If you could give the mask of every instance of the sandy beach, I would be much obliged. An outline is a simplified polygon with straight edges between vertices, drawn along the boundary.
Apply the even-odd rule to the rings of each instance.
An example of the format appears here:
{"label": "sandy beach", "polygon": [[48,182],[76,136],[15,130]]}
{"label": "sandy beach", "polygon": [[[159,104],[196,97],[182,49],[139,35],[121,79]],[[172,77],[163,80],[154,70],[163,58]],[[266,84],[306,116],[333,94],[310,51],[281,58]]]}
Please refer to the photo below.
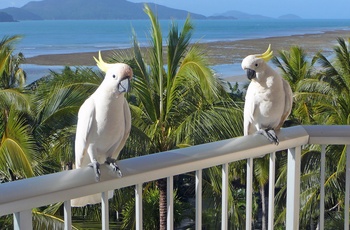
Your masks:
{"label": "sandy beach", "polygon": [[[319,51],[327,52],[331,52],[334,45],[337,44],[337,38],[341,37],[346,39],[350,38],[350,30],[339,30],[335,31],[330,31],[322,33],[302,35],[275,37],[270,37],[259,39],[255,39],[232,41],[228,41],[204,43],[199,44],[206,52],[208,56],[210,65],[240,63],[244,57],[250,54],[260,53],[264,52],[269,44],[271,44],[274,51],[283,50],[287,50],[292,46],[300,46],[311,55]],[[31,57],[26,59],[26,64],[69,66],[89,66],[96,65],[93,56],[97,57],[97,52],[88,52],[86,53],[58,54],[48,55],[42,55]],[[110,55],[114,51],[103,51],[102,55],[106,57]],[[123,49],[122,52],[129,52],[131,49]]]}
{"label": "sandy beach", "polygon": [[[346,39],[350,38],[350,30],[338,30],[320,33],[300,35],[273,37],[232,41],[222,41],[206,43],[198,43],[206,53],[208,58],[209,64],[213,66],[218,65],[227,64],[231,65],[229,73],[222,76],[222,73],[217,73],[222,77],[227,81],[232,82],[244,82],[247,80],[243,71],[238,73],[233,70],[233,65],[236,64],[236,68],[240,69],[239,65],[244,57],[251,54],[255,54],[264,52],[270,43],[275,55],[280,50],[289,50],[291,46],[300,46],[311,56],[320,51],[321,51],[326,55],[333,53],[333,48],[337,43],[337,38],[340,37]],[[25,59],[27,64],[32,64],[44,66],[95,66],[96,64],[93,58],[98,56],[98,51],[94,52],[77,53],[65,54],[41,55]],[[102,51],[102,55],[106,61],[114,51],[129,53],[132,49],[120,49],[116,50]]]}

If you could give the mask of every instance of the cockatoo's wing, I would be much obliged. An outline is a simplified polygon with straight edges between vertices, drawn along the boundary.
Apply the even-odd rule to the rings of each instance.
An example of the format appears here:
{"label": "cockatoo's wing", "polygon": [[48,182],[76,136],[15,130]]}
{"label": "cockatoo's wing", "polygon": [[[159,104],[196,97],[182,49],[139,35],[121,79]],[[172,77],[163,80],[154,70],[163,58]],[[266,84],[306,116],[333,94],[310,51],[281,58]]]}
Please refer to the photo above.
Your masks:
{"label": "cockatoo's wing", "polygon": [[110,151],[109,149],[107,156],[108,155],[113,158],[117,158],[120,152],[124,146],[130,133],[131,127],[131,115],[129,106],[127,101],[124,97],[123,109],[124,113],[124,116],[125,130],[121,139],[111,147]]}
{"label": "cockatoo's wing", "polygon": [[[92,123],[95,119],[95,109],[94,102],[92,98],[88,98],[83,104],[80,108],[78,115],[78,120],[76,133],[75,148],[75,160],[76,168],[80,168],[87,165],[91,162],[88,154],[87,153],[87,144],[88,136],[92,126]],[[71,200],[71,207],[81,207],[90,204],[101,203],[101,194],[95,194],[91,195],[74,199]],[[107,193],[110,199],[113,195],[113,191]]]}
{"label": "cockatoo's wing", "polygon": [[88,98],[83,104],[80,108],[78,115],[78,120],[76,133],[75,148],[75,160],[76,168],[80,168],[80,167],[88,165],[91,162],[89,156],[86,151],[88,146],[87,139],[88,141],[88,136],[92,126],[92,123],[95,119],[95,109],[94,102],[92,98]]}
{"label": "cockatoo's wing", "polygon": [[255,128],[252,123],[255,109],[254,96],[253,89],[252,91],[251,84],[248,88],[247,93],[245,98],[244,111],[244,135],[248,135],[253,133],[256,131]]}
{"label": "cockatoo's wing", "polygon": [[293,100],[293,93],[289,84],[285,79],[282,79],[283,85],[283,89],[285,93],[285,104],[283,113],[279,124],[277,128],[275,129],[277,130],[281,128],[284,122],[287,118],[291,112],[292,108]]}
{"label": "cockatoo's wing", "polygon": [[117,149],[116,148],[115,153],[119,154],[120,150],[121,151],[125,144],[130,133],[131,127],[131,116],[130,109],[128,103],[126,99],[124,99],[124,103],[123,108],[124,112],[125,124],[125,130],[123,138]]}

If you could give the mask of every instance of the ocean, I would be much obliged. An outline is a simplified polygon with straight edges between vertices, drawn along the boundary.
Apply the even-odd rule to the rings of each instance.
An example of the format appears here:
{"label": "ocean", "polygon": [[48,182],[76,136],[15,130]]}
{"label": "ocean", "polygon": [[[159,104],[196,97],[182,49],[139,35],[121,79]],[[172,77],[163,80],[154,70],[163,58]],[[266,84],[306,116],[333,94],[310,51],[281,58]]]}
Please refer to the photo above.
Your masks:
{"label": "ocean", "polygon": [[[131,47],[133,31],[134,30],[141,46],[147,46],[149,43],[151,25],[149,20],[53,20],[51,21],[23,21],[12,23],[4,22],[0,23],[0,40],[5,36],[22,35],[23,37],[15,46],[15,52],[22,52],[26,58],[44,54],[58,54],[84,52],[96,52],[100,50],[106,50]],[[202,42],[227,41],[258,38],[319,33],[326,31],[337,30],[350,30],[350,19],[346,20],[313,20],[309,19],[285,20],[270,19],[268,20],[192,20],[194,28],[191,42]],[[23,69],[28,73],[28,83],[48,73],[49,69],[57,71],[63,68],[60,66],[47,66],[23,65]],[[171,22],[177,23],[180,29],[185,20],[160,20],[160,22],[165,42]],[[225,78],[227,65],[212,66],[217,71]],[[236,65],[232,71],[238,70],[240,65]]]}

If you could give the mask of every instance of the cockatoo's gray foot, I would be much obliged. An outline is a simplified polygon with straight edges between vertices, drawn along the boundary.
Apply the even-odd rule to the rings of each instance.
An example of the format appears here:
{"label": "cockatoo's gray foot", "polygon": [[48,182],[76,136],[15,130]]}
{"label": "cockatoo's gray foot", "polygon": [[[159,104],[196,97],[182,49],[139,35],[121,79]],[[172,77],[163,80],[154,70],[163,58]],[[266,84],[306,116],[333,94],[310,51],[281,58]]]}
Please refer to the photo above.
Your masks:
{"label": "cockatoo's gray foot", "polygon": [[260,129],[257,133],[262,135],[266,137],[270,142],[276,145],[280,144],[279,143],[279,140],[274,130],[269,128],[265,130],[264,129]]}
{"label": "cockatoo's gray foot", "polygon": [[116,163],[116,160],[110,157],[107,157],[105,163],[109,165],[113,170],[114,171],[116,172],[119,177],[122,177],[122,173],[120,169]]}
{"label": "cockatoo's gray foot", "polygon": [[95,173],[95,178],[96,182],[99,182],[100,180],[100,175],[101,173],[100,168],[100,164],[95,160],[89,164],[88,165],[88,166],[93,168]]}

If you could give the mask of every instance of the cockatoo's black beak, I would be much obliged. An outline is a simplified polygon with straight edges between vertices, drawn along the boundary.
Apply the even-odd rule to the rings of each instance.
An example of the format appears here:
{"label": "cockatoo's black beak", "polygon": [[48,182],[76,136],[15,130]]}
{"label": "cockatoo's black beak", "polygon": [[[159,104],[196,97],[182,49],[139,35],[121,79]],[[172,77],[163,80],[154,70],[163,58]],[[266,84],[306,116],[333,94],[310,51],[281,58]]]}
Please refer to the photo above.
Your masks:
{"label": "cockatoo's black beak", "polygon": [[130,90],[130,78],[128,77],[124,79],[119,83],[118,87],[118,91],[121,93],[125,92],[129,92]]}
{"label": "cockatoo's black beak", "polygon": [[256,71],[255,71],[251,69],[247,69],[246,71],[248,79],[251,80],[254,78],[256,78]]}

